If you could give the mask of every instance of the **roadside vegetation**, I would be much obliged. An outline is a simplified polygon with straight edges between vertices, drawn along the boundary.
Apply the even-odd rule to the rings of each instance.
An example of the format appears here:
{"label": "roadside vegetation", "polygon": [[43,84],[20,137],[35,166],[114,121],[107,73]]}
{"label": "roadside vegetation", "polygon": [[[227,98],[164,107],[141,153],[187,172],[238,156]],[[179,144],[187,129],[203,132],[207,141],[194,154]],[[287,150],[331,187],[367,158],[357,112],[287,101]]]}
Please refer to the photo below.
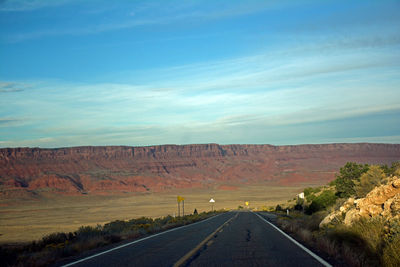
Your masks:
{"label": "roadside vegetation", "polygon": [[45,236],[40,240],[25,244],[10,244],[0,246],[0,258],[1,266],[45,266],[54,263],[60,259],[76,255],[89,250],[120,242],[142,238],[149,235],[177,227],[200,221],[225,211],[221,211],[205,212],[199,213],[195,210],[194,214],[178,217],[168,216],[154,219],[144,217],[133,219],[127,221],[117,220],[103,225],[91,226],[82,226],[76,232],[62,233],[63,232],[55,233]]}
{"label": "roadside vegetation", "polygon": [[[392,210],[389,221],[385,216],[361,216],[350,223],[345,222],[346,211],[343,207],[350,201],[355,203],[362,198],[366,197],[373,189],[381,185],[385,185],[394,179],[400,178],[400,161],[388,166],[368,165],[349,162],[341,168],[334,181],[323,187],[304,189],[304,199],[296,198],[284,204],[276,206],[274,210],[278,215],[277,224],[285,231],[290,233],[296,238],[326,257],[341,266],[400,266],[400,215],[397,209]],[[325,224],[320,224],[330,214],[340,214]],[[289,217],[285,214],[289,210]]]}

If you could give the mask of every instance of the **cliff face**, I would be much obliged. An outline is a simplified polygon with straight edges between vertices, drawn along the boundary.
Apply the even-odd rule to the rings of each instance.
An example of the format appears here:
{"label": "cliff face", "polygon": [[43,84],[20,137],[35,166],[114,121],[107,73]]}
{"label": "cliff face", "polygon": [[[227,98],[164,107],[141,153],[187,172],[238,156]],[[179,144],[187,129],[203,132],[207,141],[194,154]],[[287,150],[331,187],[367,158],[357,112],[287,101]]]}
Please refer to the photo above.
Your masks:
{"label": "cliff face", "polygon": [[400,160],[400,145],[384,144],[339,144],[282,146],[260,145],[231,145],[204,144],[200,145],[169,145],[142,147],[110,146],[100,147],[76,147],[51,149],[29,148],[0,148],[0,194],[7,196],[17,191],[37,192],[43,190],[67,193],[101,193],[115,191],[122,192],[161,191],[176,187],[202,187],[220,183],[226,184],[235,183],[253,183],[267,181],[274,181],[284,184],[318,181],[326,182],[334,178],[334,173],[348,161],[367,163],[389,163]]}

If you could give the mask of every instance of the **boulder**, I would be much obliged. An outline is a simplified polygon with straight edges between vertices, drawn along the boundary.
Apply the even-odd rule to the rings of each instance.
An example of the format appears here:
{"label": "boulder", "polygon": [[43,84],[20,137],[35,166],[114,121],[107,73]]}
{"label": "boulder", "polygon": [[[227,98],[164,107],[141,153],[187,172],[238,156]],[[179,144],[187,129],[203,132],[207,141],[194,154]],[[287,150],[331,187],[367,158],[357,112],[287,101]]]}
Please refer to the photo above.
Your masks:
{"label": "boulder", "polygon": [[359,213],[356,209],[353,209],[348,212],[347,212],[344,220],[344,224],[346,225],[350,225],[352,222],[357,220],[361,218],[360,214]]}

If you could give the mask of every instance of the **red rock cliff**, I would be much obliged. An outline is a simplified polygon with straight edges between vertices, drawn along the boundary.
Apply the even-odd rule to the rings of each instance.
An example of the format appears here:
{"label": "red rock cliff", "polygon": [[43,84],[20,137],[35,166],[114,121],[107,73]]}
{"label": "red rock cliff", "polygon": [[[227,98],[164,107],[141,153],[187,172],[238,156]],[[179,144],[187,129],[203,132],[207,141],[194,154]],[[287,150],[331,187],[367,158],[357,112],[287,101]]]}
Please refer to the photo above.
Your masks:
{"label": "red rock cliff", "polygon": [[32,148],[0,148],[0,189],[3,193],[13,189],[37,191],[45,188],[59,192],[84,192],[125,191],[129,192],[146,191],[160,191],[174,187],[197,187],[208,186],[214,183],[255,183],[265,181],[274,181],[287,184],[297,182],[328,181],[334,178],[334,173],[348,161],[368,163],[389,163],[400,160],[400,145],[388,144],[336,144],[281,146],[263,145],[225,145],[211,144],[189,145],[167,145],[143,147],[112,146],[96,147],[79,147],[48,149]]}

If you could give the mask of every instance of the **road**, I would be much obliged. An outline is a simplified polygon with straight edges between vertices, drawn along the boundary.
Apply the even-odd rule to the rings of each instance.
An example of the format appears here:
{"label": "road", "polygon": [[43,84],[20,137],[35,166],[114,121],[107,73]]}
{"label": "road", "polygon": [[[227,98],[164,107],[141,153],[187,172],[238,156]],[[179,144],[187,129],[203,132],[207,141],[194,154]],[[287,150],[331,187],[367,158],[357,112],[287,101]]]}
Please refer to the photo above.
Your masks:
{"label": "road", "polygon": [[252,212],[228,212],[204,221],[152,236],[152,237],[126,244],[120,248],[115,248],[110,251],[105,250],[101,255],[96,254],[86,258],[71,263],[65,266],[242,266],[328,266],[330,265],[311,252],[306,252],[307,248],[302,248],[265,221],[273,219],[272,215],[264,214],[260,215]]}

